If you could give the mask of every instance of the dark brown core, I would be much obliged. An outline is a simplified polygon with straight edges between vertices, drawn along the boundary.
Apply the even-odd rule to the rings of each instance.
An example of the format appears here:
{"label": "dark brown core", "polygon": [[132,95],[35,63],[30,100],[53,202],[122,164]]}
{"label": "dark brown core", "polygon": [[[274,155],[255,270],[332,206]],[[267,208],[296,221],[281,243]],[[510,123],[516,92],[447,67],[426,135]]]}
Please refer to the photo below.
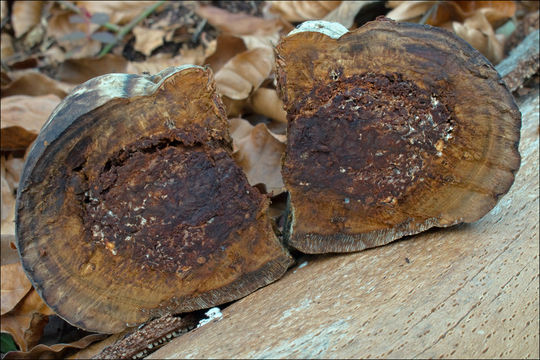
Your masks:
{"label": "dark brown core", "polygon": [[89,182],[84,201],[86,234],[89,242],[107,248],[113,256],[125,256],[145,267],[155,267],[162,271],[182,274],[204,265],[209,259],[226,250],[232,229],[240,230],[252,223],[261,204],[261,196],[244,181],[240,170],[225,150],[202,145],[186,147],[179,142],[162,139],[158,141],[146,140],[120,151],[115,157],[107,161],[99,177]]}
{"label": "dark brown core", "polygon": [[326,191],[330,189],[346,203],[353,202],[368,206],[374,203],[394,203],[403,197],[408,187],[422,182],[436,175],[429,172],[428,163],[441,160],[447,143],[451,141],[454,123],[446,95],[424,90],[397,74],[388,75],[367,73],[337,81],[331,86],[323,85],[314,89],[307,99],[322,99],[317,103],[304,103],[297,108],[289,127],[289,139],[286,164],[310,164],[299,168],[289,165],[284,168],[284,176],[296,184],[317,191]]}

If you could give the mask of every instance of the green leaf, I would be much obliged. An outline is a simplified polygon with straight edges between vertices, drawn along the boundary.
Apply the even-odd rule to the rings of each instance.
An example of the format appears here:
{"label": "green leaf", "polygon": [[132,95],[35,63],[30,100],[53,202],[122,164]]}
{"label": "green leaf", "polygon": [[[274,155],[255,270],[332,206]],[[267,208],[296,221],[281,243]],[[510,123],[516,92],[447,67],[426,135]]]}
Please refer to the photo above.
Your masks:
{"label": "green leaf", "polygon": [[82,16],[73,14],[75,15],[69,15],[69,22],[72,23],[85,23],[86,21]]}
{"label": "green leaf", "polygon": [[16,351],[18,350],[10,334],[6,333],[1,333],[0,340],[0,352],[4,354],[10,351]]}
{"label": "green leaf", "polygon": [[90,21],[92,23],[102,25],[106,24],[109,20],[109,15],[105,13],[96,13],[91,16]]}
{"label": "green leaf", "polygon": [[86,34],[84,32],[80,31],[75,31],[64,36],[57,40],[62,41],[74,41],[86,38]]}
{"label": "green leaf", "polygon": [[91,35],[91,38],[100,42],[105,43],[111,44],[116,42],[116,37],[112,34],[108,32],[96,32]]}

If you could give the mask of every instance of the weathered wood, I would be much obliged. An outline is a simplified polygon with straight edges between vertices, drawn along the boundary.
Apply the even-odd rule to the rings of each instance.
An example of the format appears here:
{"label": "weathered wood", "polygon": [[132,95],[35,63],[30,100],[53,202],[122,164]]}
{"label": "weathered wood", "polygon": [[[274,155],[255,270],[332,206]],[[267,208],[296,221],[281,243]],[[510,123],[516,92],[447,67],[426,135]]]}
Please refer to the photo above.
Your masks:
{"label": "weathered wood", "polygon": [[521,106],[523,121],[521,144],[522,166],[510,191],[491,212],[478,222],[444,229],[435,229],[385,246],[347,255],[306,256],[304,263],[288,272],[284,278],[231,305],[223,311],[223,318],[201,327],[173,341],[148,358],[391,358],[539,358],[539,244],[538,113],[539,101],[537,92]]}
{"label": "weathered wood", "polygon": [[515,91],[522,86],[524,82],[539,70],[540,50],[540,30],[536,30],[531,33],[514,49],[511,52],[507,58],[497,65],[497,69],[506,84],[511,91]]}
{"label": "weathered wood", "polygon": [[283,179],[290,196],[289,226],[285,230],[285,238],[289,245],[305,253],[348,252],[382,245],[407,235],[415,234],[436,226],[442,227],[476,221],[486,214],[509,189],[520,162],[518,151],[520,115],[512,96],[491,63],[475,49],[451,32],[439,28],[379,19],[349,32],[339,24],[319,21],[307,22],[281,40],[276,49],[276,74],[288,121],[287,145],[282,168]]}

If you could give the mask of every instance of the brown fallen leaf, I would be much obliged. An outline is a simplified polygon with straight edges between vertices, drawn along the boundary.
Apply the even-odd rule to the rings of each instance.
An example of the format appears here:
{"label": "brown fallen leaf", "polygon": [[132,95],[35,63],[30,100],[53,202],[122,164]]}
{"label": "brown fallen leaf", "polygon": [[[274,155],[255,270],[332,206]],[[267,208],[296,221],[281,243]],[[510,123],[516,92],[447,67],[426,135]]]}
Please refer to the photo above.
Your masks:
{"label": "brown fallen leaf", "polygon": [[132,30],[135,37],[134,49],[149,57],[153,50],[160,46],[164,44],[164,37],[166,32],[162,30],[158,29],[151,29],[141,26],[137,26]]}
{"label": "brown fallen leaf", "polygon": [[285,20],[293,22],[299,22],[307,20],[321,19],[323,18],[340,5],[341,1],[271,1],[269,11],[282,16]]}
{"label": "brown fallen leaf", "polygon": [[387,6],[393,9],[387,13],[385,16],[393,20],[402,22],[405,21],[414,22],[413,19],[418,19],[429,10],[438,2],[435,1],[388,1],[386,6]]}
{"label": "brown fallen leaf", "polygon": [[19,38],[40,22],[42,7],[43,9],[44,2],[40,1],[15,1],[12,8],[11,21],[16,38]]}
{"label": "brown fallen leaf", "polygon": [[244,43],[248,50],[251,50],[257,48],[268,48],[273,50],[279,41],[281,36],[279,32],[263,35],[245,35],[241,36]]}
{"label": "brown fallen leaf", "polygon": [[[47,24],[46,33],[48,38],[53,39],[64,49],[66,57],[75,59],[95,56],[100,50],[102,45],[100,42],[90,38],[90,35],[98,29],[100,25],[88,22],[78,23],[71,22],[69,18],[75,14],[70,10],[62,10],[54,7],[51,11],[51,16]],[[87,37],[76,39],[69,38],[69,36],[77,32],[81,32],[88,35]]]}
{"label": "brown fallen leaf", "polygon": [[124,72],[136,74],[141,74],[144,72],[155,74],[168,67],[174,66],[178,66],[187,64],[202,65],[205,53],[202,47],[191,49],[181,49],[179,55],[172,57],[169,54],[161,53],[151,57],[147,60],[142,62],[129,62]]}
{"label": "brown fallen leaf", "polygon": [[55,80],[40,72],[32,69],[33,70],[27,70],[15,71],[10,73],[11,81],[6,86],[2,86],[1,91],[2,91],[1,96],[6,97],[16,95],[25,95],[36,96],[53,94],[61,98],[63,98],[73,89],[74,85]]}
{"label": "brown fallen leaf", "polygon": [[501,38],[497,37],[491,25],[485,15],[484,9],[479,10],[473,16],[466,19],[463,24],[456,22],[452,23],[454,32],[463,39],[465,40],[489,59],[492,63],[496,64],[500,62],[504,55],[504,43]]}
{"label": "brown fallen leaf", "polygon": [[1,276],[1,296],[0,300],[1,316],[12,310],[23,298],[30,290],[32,286],[25,273],[20,263],[14,263],[10,264],[2,264],[0,268]]}
{"label": "brown fallen leaf", "polygon": [[74,349],[84,349],[93,343],[109,336],[105,334],[92,334],[70,343],[63,343],[51,345],[39,344],[35,346],[30,350],[25,352],[23,351],[14,351],[7,353],[3,359],[60,359],[64,358],[67,352]]}
{"label": "brown fallen leaf", "polygon": [[216,42],[216,47],[213,53],[204,60],[204,64],[208,64],[215,73],[220,69],[234,56],[247,50],[247,48],[242,38],[228,34],[222,34],[217,37]]}
{"label": "brown fallen leaf", "polygon": [[509,18],[513,16],[516,10],[516,5],[514,1],[446,1],[442,2],[438,1],[390,1],[386,4],[393,9],[385,16],[397,21],[418,21],[426,14],[428,15],[425,21],[426,24],[448,28],[452,21],[462,22],[466,19],[475,15],[479,10],[483,11],[489,23],[496,27]]}
{"label": "brown fallen leaf", "polygon": [[1,115],[2,119],[1,128],[1,150],[24,150],[35,138],[52,111],[60,103],[60,98],[51,94],[42,96],[34,96],[18,95],[6,97],[1,99]]}
{"label": "brown fallen leaf", "polygon": [[[6,179],[12,189],[17,189],[22,171],[24,167],[24,159],[22,158],[15,157],[10,153],[5,160],[5,163]],[[4,161],[4,159],[1,160]]]}
{"label": "brown fallen leaf", "polygon": [[0,20],[1,18],[3,24],[4,20],[4,19],[7,15],[8,17],[8,8],[7,1],[3,0],[1,1],[0,2]]}
{"label": "brown fallen leaf", "polygon": [[0,317],[0,331],[9,333],[22,351],[26,351],[36,345],[41,337],[45,326],[48,321],[48,315],[55,314],[42,300],[34,289],[32,288],[16,306],[10,311]]}
{"label": "brown fallen leaf", "polygon": [[285,190],[280,170],[281,164],[281,157],[285,149],[284,137],[272,134],[268,129],[265,124],[260,123],[255,126],[251,125],[248,121],[240,118],[234,118],[230,120],[230,130],[234,148],[233,157],[236,162],[245,172],[249,182],[253,186],[261,183],[265,185],[267,191],[277,195]]}
{"label": "brown fallen leaf", "polygon": [[209,6],[199,6],[195,11],[199,16],[207,20],[213,26],[226,33],[234,35],[259,35],[272,34],[276,32],[287,32],[293,29],[292,25],[280,18],[266,19],[245,14],[246,13],[232,13],[220,8]]}
{"label": "brown fallen leaf", "polygon": [[516,10],[516,5],[514,1],[471,1],[467,2],[457,1],[434,2],[430,1],[409,2],[405,1],[390,1],[387,6],[394,7],[386,16],[397,21],[421,21],[427,24],[452,30],[459,36],[468,42],[496,65],[503,58],[504,35],[499,36],[495,34],[494,27],[497,27],[513,16]]}
{"label": "brown fallen leaf", "polygon": [[0,253],[0,264],[3,265],[18,263],[20,262],[18,253],[15,246],[15,238],[14,234],[2,234],[0,237],[1,250]]}
{"label": "brown fallen leaf", "polygon": [[264,88],[258,88],[249,99],[249,104],[252,110],[257,113],[265,116],[279,122],[285,123],[287,122],[286,113],[283,107],[283,103],[277,94],[276,89]]}
{"label": "brown fallen leaf", "polygon": [[122,332],[115,334],[113,334],[102,340],[94,343],[85,348],[80,350],[73,354],[66,356],[65,359],[90,359],[101,353],[104,349],[114,344],[128,334],[133,331],[130,327]]}
{"label": "brown fallen leaf", "polygon": [[[121,25],[126,24],[142,13],[147,8],[158,1],[76,1],[77,6],[86,10],[91,14],[104,13],[109,15],[109,22],[114,24]],[[161,5],[156,11],[162,9],[164,5]]]}
{"label": "brown fallen leaf", "polygon": [[58,66],[57,78],[62,81],[73,84],[79,84],[97,76],[109,73],[119,73],[126,72],[127,60],[122,56],[112,54],[108,54],[100,58],[93,58],[71,59],[67,60]]}
{"label": "brown fallen leaf", "polygon": [[1,33],[1,43],[0,41],[1,48],[1,57],[3,60],[8,58],[14,55],[15,51],[13,47],[13,43],[12,38],[9,34],[5,33]]}
{"label": "brown fallen leaf", "polygon": [[71,22],[70,19],[74,14],[74,12],[70,10],[64,10],[57,8],[51,8],[51,15],[47,22],[47,36],[63,43],[67,43],[69,41],[62,41],[62,38],[74,32],[79,31],[86,33],[91,33],[97,30],[100,26],[100,25],[88,22],[81,23],[77,22]]}
{"label": "brown fallen leaf", "polygon": [[273,67],[273,62],[274,56],[273,51],[267,48],[257,48],[252,50],[248,50],[235,56],[231,59],[215,74],[215,78],[218,91],[223,95],[235,100],[240,100],[245,99],[255,90],[260,86],[265,79],[269,77]]}
{"label": "brown fallen leaf", "polygon": [[5,166],[6,159],[1,155],[1,161],[0,166],[1,174],[0,178],[1,184],[1,216],[0,233],[6,235],[14,235],[15,233],[14,221],[15,209],[15,203],[14,188],[12,187],[7,179],[7,172]]}
{"label": "brown fallen leaf", "polygon": [[342,1],[339,6],[334,9],[325,16],[322,20],[333,22],[337,22],[350,29],[354,23],[354,20],[357,15],[362,9],[362,8],[375,2],[376,1]]}

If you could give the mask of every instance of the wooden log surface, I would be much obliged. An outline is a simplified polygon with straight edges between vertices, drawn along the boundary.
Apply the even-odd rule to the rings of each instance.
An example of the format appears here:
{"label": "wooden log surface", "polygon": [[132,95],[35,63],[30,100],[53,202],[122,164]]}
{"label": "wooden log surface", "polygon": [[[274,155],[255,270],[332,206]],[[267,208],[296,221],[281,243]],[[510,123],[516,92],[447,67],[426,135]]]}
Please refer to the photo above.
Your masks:
{"label": "wooden log surface", "polygon": [[520,103],[523,121],[520,149],[522,161],[515,183],[494,209],[478,222],[445,229],[436,229],[384,246],[352,254],[340,255],[305,256],[280,280],[254,293],[224,309],[223,316],[174,340],[148,358],[371,358],[376,357],[405,358],[539,358],[539,245],[538,112],[539,102],[537,91]]}

